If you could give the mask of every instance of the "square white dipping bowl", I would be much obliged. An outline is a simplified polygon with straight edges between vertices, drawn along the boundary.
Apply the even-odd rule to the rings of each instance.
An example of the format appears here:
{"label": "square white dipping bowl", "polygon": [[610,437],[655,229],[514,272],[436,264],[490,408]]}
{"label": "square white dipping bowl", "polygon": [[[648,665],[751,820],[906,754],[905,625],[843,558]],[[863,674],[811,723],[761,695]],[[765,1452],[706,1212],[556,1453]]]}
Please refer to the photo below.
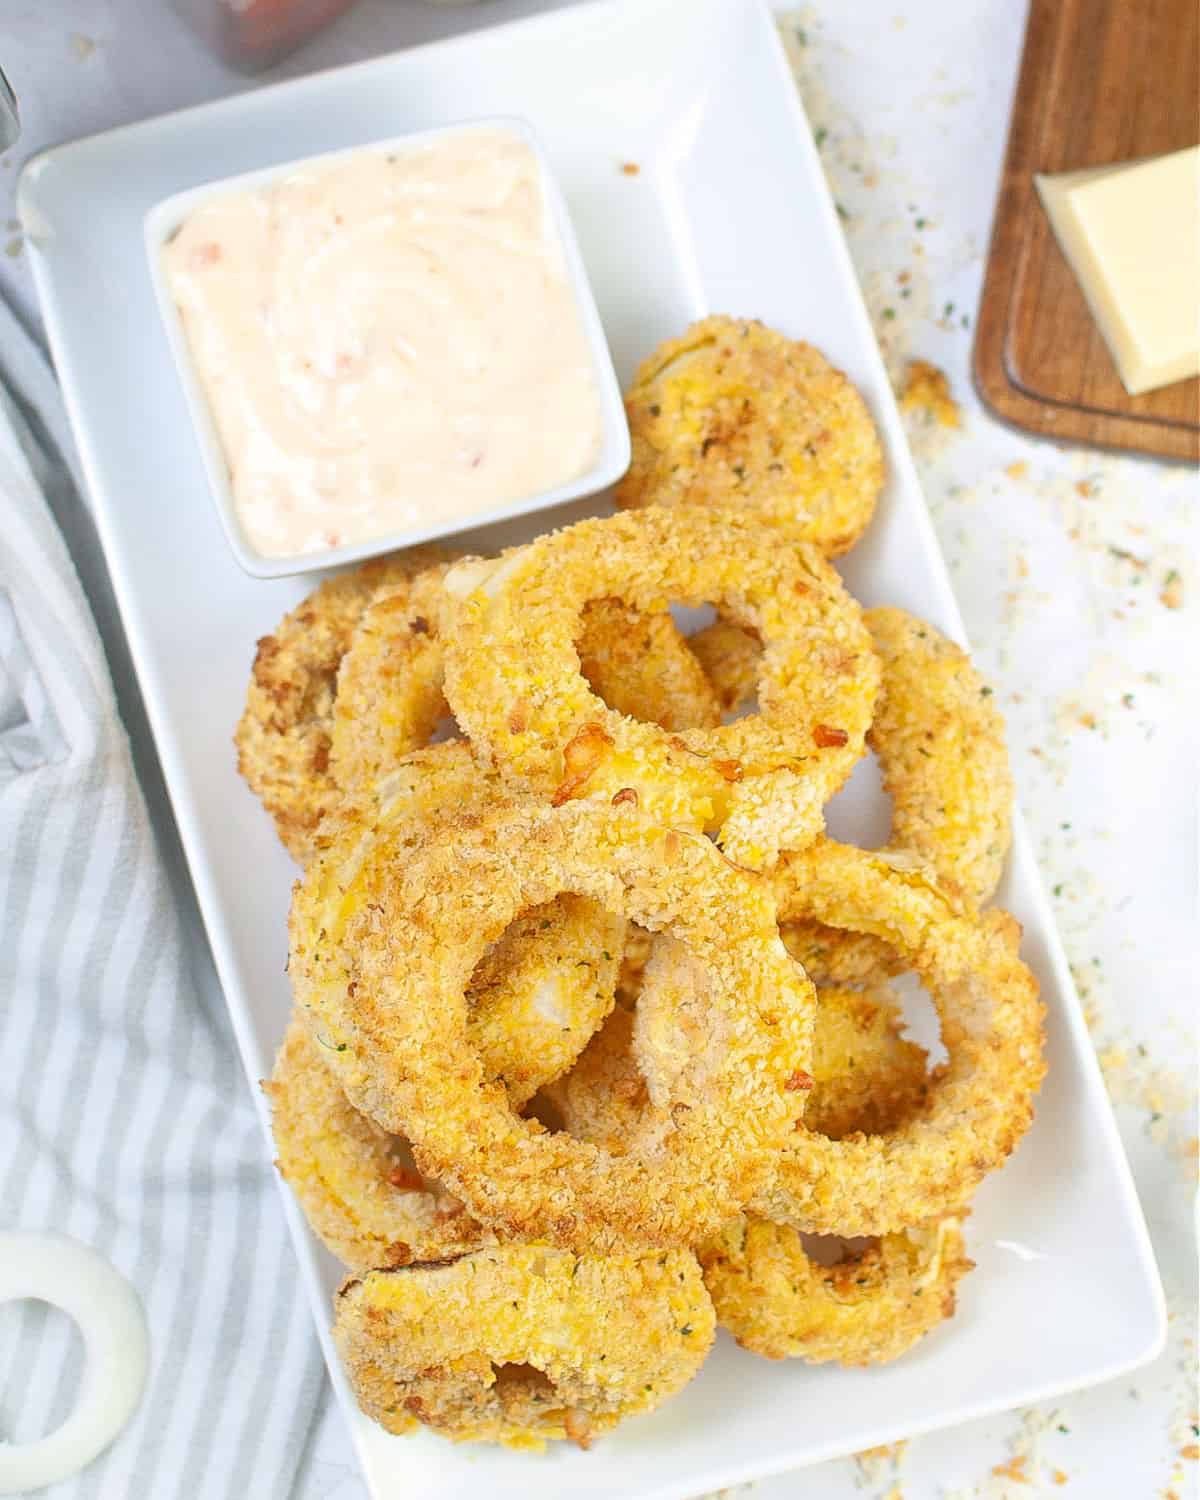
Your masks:
{"label": "square white dipping bowl", "polygon": [[[157,303],[196,434],[200,458],[229,544],[241,567],[254,577],[276,578],[349,564],[453,533],[547,509],[596,494],[614,483],[629,466],[631,451],[621,392],[593,293],[567,207],[535,132],[525,120],[509,116],[490,116],[297,159],[218,180],[176,194],[156,204],[144,217],[144,238]],[[183,223],[200,208],[231,193],[269,186],[305,166],[325,165],[360,154],[405,152],[452,135],[491,128],[502,130],[525,141],[537,159],[549,229],[558,238],[589,350],[601,409],[602,435],[598,459],[588,470],[561,484],[464,515],[423,521],[351,544],[284,556],[267,556],[251,543],[239,517],[224,449],[165,269],[164,248]]]}

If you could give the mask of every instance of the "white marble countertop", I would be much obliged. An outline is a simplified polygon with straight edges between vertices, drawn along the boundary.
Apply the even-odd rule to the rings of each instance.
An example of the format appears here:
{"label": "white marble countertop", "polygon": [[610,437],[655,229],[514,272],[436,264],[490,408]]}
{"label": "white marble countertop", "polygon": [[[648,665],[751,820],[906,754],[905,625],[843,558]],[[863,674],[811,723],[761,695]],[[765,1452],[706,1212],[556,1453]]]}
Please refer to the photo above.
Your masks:
{"label": "white marble countertop", "polygon": [[[1011,1413],[752,1487],[761,1500],[804,1494],[823,1500],[1034,1500],[1041,1496],[1180,1500],[1200,1494],[1195,1374],[1196,764],[1195,712],[1200,486],[1188,468],[1053,447],[1001,426],[981,409],[968,377],[973,322],[1025,16],[1013,0],[968,0],[956,7],[894,0],[822,1],[781,18],[884,351],[898,385],[912,357],[944,369],[961,412],[958,428],[912,418],[914,450],[978,661],[995,685],[1008,720],[1018,786],[1108,1081],[1165,1280],[1172,1317],[1167,1352],[1133,1377],[1062,1399],[1051,1408]],[[35,148],[254,84],[225,70],[196,43],[165,0],[0,0],[0,60],[21,97],[24,135],[0,163],[0,285],[35,320],[32,291],[10,200],[18,166]],[[365,0],[328,32],[266,76],[283,77],[543,7],[539,0],[494,0],[478,10],[433,9],[414,0]],[[364,1493],[338,1416],[327,1401],[295,1500],[362,1500]],[[1038,1330],[1030,1329],[1030,1361],[1037,1359]]]}

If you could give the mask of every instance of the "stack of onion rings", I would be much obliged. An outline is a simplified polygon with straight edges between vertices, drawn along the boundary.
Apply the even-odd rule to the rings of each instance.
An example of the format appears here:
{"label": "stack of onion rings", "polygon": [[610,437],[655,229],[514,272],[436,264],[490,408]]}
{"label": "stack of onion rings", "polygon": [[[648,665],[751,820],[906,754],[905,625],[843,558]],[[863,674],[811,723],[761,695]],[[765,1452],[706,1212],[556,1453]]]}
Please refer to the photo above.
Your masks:
{"label": "stack of onion rings", "polygon": [[[410,1138],[418,1163],[489,1223],[514,1239],[539,1238],[570,1248],[601,1251],[627,1242],[686,1246],[720,1226],[767,1178],[803,1107],[792,1082],[810,1059],[814,992],[779,940],[770,888],[726,863],[705,837],[660,826],[632,807],[583,803],[557,809],[530,803],[496,804],[489,813],[436,830],[418,845],[351,821],[309,867],[292,903],[289,973],[307,1022],[332,1043],[328,1058],[352,1102],[387,1130]],[[706,1045],[703,1083],[689,1076],[686,1100],[671,1099],[650,1113],[622,1158],[517,1117],[468,1044],[465,986],[482,953],[521,911],[547,902],[565,891],[594,900],[618,915],[675,937],[705,970],[719,1041]]]}
{"label": "stack of onion rings", "polygon": [[[490,561],[426,553],[364,567],[322,586],[262,642],[237,739],[241,766],[305,873],[292,902],[289,967],[297,1009],[268,1087],[281,1167],[317,1233],[355,1274],[338,1299],[335,1336],[362,1407],[394,1432],[422,1424],[451,1438],[531,1446],[593,1437],[672,1394],[699,1369],[717,1320],[758,1354],[851,1364],[892,1360],[949,1316],[966,1261],[960,1226],[971,1194],[1026,1130],[1043,1070],[1040,1008],[1011,917],[986,910],[1008,847],[1011,792],[999,715],[967,659],[934,629],[896,610],[861,611],[827,563],[866,527],[883,477],[878,439],[857,393],[815,353],[756,325],[712,318],[650,357],[628,395],[635,457],[614,518],[583,522]],[[868,854],[823,837],[823,809],[869,746],[895,808],[888,847]],[[890,977],[909,969],[932,993],[948,1058],[938,1068],[908,1039]],[[686,642],[668,609],[674,603],[717,606],[717,623]],[[802,1235],[859,1239],[827,1266]]]}

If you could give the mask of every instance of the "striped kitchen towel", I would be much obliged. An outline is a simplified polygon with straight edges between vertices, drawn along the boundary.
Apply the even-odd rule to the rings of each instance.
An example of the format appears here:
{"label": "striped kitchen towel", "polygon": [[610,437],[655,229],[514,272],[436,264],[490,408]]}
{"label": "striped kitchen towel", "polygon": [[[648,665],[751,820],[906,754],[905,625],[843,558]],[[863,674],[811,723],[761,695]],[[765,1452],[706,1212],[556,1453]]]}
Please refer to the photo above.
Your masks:
{"label": "striped kitchen towel", "polygon": [[[43,1492],[51,1500],[280,1500],[290,1494],[322,1384],[321,1362],[270,1165],[178,855],[173,826],[148,815],[96,624],[62,536],[70,536],[105,625],[113,624],[87,516],[61,456],[69,442],[53,379],[39,351],[0,302],[0,601],[0,1229],[59,1230],[96,1248],[130,1279],[143,1300],[150,1332],[152,1369],[142,1406],[111,1449],[78,1477]],[[81,1376],[71,1325],[28,1304],[0,1316],[0,1439],[29,1440],[54,1426],[69,1410]],[[161,790],[147,785],[161,811]]]}

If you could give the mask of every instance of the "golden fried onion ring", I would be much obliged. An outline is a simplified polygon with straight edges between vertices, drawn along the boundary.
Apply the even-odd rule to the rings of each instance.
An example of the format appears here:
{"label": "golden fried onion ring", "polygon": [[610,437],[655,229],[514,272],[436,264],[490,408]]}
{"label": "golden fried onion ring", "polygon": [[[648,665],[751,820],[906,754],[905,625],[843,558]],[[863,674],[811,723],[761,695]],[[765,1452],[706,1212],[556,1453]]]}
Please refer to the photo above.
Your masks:
{"label": "golden fried onion ring", "polygon": [[872,1365],[894,1360],[955,1311],[955,1285],[973,1265],[966,1257],[960,1221],[949,1215],[933,1224],[889,1234],[863,1249],[845,1254],[832,1265],[821,1265],[809,1256],[796,1229],[748,1216],[736,1219],[697,1250],[719,1321],[744,1348],[771,1359],[798,1358],[810,1363],[835,1361],[843,1365]]}
{"label": "golden fried onion ring", "polygon": [[497,1441],[513,1447],[542,1448],[547,1440],[570,1439],[584,1446],[627,1416],[654,1410],[696,1375],[714,1338],[714,1314],[695,1257],[686,1251],[581,1255],[541,1246],[509,1245],[485,1248],[447,1264],[374,1271],[345,1283],[337,1295],[333,1338],[361,1409],[391,1432],[407,1432],[417,1421],[455,1441]]}
{"label": "golden fried onion ring", "polygon": [[[422,1169],[447,1185],[480,1219],[511,1238],[547,1240],[570,1249],[603,1250],[622,1243],[687,1244],[717,1228],[766,1180],[803,1107],[793,1076],[809,1063],[814,993],[779,941],[770,887],[728,864],[705,837],[665,828],[630,808],[580,803],[557,809],[518,803],[429,827],[420,841],[378,819],[368,828],[350,821],[308,870],[292,901],[289,970],[297,1000],[333,1049],[328,1056],[352,1102],[387,1130],[408,1137]],[[564,892],[585,896],[621,917],[675,937],[705,969],[712,1007],[704,1058],[686,1076],[686,1110],[675,1101],[648,1114],[622,1158],[516,1115],[470,1045],[465,988],[480,956],[518,914]]]}
{"label": "golden fried onion ring", "polygon": [[[579,523],[490,562],[462,562],[448,572],[445,587],[460,600],[447,647],[446,692],[456,716],[482,756],[514,785],[554,800],[635,798],[644,811],[677,827],[716,830],[728,856],[754,869],[769,863],[781,847],[798,847],[820,826],[822,805],[846,778],[862,751],[878,681],[878,666],[858,609],[829,565],[813,547],[737,514],[690,508],[676,511],[653,509]],[[721,727],[667,732],[616,713],[590,691],[572,645],[586,601],[616,593],[637,611],[652,612],[674,599],[687,604],[718,602],[766,642],[758,681],[759,713]]]}
{"label": "golden fried onion ring", "polygon": [[[930,1085],[925,1050],[901,1036],[902,1014],[890,991],[882,984],[867,992],[828,988],[818,989],[809,1087],[801,1078],[807,1094],[804,1129],[839,1139],[856,1131],[876,1133],[897,1128],[923,1105]],[[635,1046],[635,1021],[630,1009],[616,1008],[570,1069],[542,1090],[567,1132],[619,1155],[636,1132],[640,1117],[651,1103],[651,1090],[640,1060],[656,1045],[653,1036],[642,1038],[642,1047]]]}
{"label": "golden fried onion ring", "polygon": [[[927,863],[947,892],[971,908],[983,905],[995,893],[1010,843],[1013,790],[1002,719],[993,696],[965,652],[926,622],[895,608],[871,608],[863,616],[882,666],[881,684],[867,743],[878,758],[883,784],[893,806],[892,828],[886,847],[895,860]],[[896,969],[895,959],[878,940],[859,934],[839,933],[812,921],[786,925],[783,938],[792,953],[819,982],[859,986]],[[759,646],[752,637],[728,620],[719,620],[689,641],[727,712],[753,696]]]}
{"label": "golden fried onion ring", "polygon": [[832,556],[848,550],[867,527],[884,481],[883,457],[877,432],[858,390],[811,345],[795,342],[757,322],[714,315],[692,326],[680,337],[661,345],[643,362],[625,399],[633,446],[632,465],[617,489],[617,505],[623,509],[694,504],[740,508],[761,520],[782,523]]}
{"label": "golden fried onion ring", "polygon": [[[623,948],[624,922],[598,904],[567,892],[519,914],[481,954],[468,986],[467,1040],[474,1053],[482,1059],[487,1079],[503,1087],[514,1106],[522,1106],[543,1085],[568,1069],[613,1007]],[[380,827],[386,827],[394,843],[423,840],[426,826],[452,807],[462,814],[481,814],[498,794],[496,781],[478,766],[466,741],[457,740],[428,747],[407,757],[359,799],[347,799],[342,806],[351,825],[361,824],[365,835],[354,842],[339,875],[346,880],[368,854]],[[341,916],[330,910],[320,920],[334,924]],[[330,841],[328,831],[317,840],[319,849]],[[318,1027],[314,1032],[319,1043],[325,1041]]]}
{"label": "golden fried onion ring", "polygon": [[259,640],[244,712],[235,733],[239,770],[272,818],[282,843],[300,864],[311,854],[312,840],[323,817],[338,801],[341,793],[330,769],[332,715],[339,667],[364,613],[373,600],[390,595],[404,597],[413,578],[440,556],[435,549],[416,549],[400,556],[374,560],[324,582],[280,621],[274,632]]}
{"label": "golden fried onion ring", "polygon": [[262,1085],[271,1102],[272,1128],[278,1152],[277,1165],[299,1202],[309,1224],[332,1254],[354,1271],[457,1256],[494,1240],[441,1185],[417,1171],[409,1147],[401,1137],[388,1134],[351,1106],[325,1058],[325,1050],[294,1017],[277,1057],[271,1080]]}
{"label": "golden fried onion ring", "polygon": [[[404,592],[389,593],[367,608],[341,664],[332,711],[329,764],[333,778],[343,790],[368,789],[403,756],[428,743],[438,725],[450,712],[443,693],[444,655],[442,636],[446,606],[442,585],[445,566],[423,571]],[[706,677],[666,609],[641,615],[614,598],[591,601],[582,613],[578,646],[583,674],[596,692],[618,712],[631,712],[668,730],[719,724],[720,709]]]}
{"label": "golden fried onion ring", "polygon": [[751,1212],[805,1231],[850,1236],[884,1234],[960,1210],[985,1175],[1003,1163],[1032,1121],[1034,1096],[1044,1075],[1042,1015],[1036,979],[1017,956],[1020,926],[1004,912],[990,912],[979,918],[962,916],[925,874],[891,868],[883,855],[854,850],[830,841],[819,841],[801,853],[784,855],[773,876],[782,920],[801,917],[881,938],[921,980],[938,1010],[948,1061],[932,1076],[926,1106],[891,1132],[833,1140],[800,1126],[782,1154],[772,1185],[753,1199]]}

